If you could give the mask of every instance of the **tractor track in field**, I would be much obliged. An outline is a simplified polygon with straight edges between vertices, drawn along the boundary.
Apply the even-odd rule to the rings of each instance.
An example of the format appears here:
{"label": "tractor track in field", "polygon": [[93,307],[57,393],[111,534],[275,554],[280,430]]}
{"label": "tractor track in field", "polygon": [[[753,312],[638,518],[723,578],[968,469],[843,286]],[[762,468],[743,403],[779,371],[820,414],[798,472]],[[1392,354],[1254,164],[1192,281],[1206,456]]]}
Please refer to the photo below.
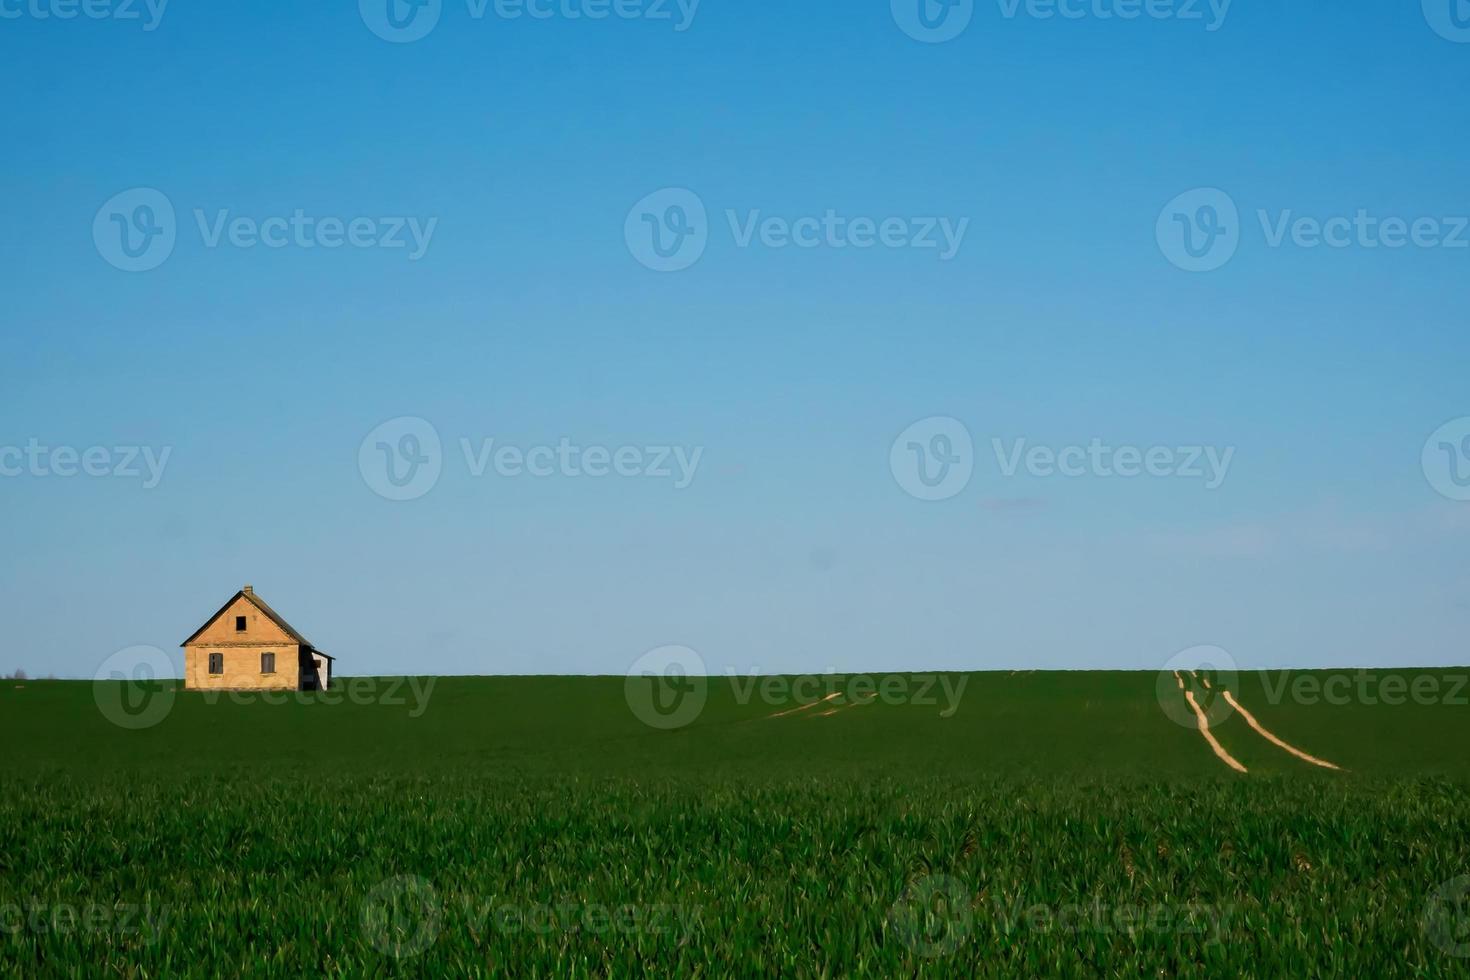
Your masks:
{"label": "tractor track in field", "polygon": [[1309,754],[1283,740],[1262,726],[1252,714],[1227,690],[1223,690],[1224,699],[1238,712],[1251,728],[1268,741],[1290,754],[1314,765],[1332,770],[1343,771],[1337,765]]}
{"label": "tractor track in field", "polygon": [[1247,768],[1225,749],[1212,732],[1208,718],[1194,697],[1193,692],[1184,687],[1182,679],[1176,671],[1175,675],[1183,692],[1186,701],[1196,717],[1199,731],[1217,757],[1223,762],[1238,772],[1247,773]]}
{"label": "tractor track in field", "polygon": [[775,712],[767,716],[768,719],[784,717],[806,711],[817,706],[831,701],[840,696],[840,692],[833,692],[816,701],[803,704],[793,708]]}
{"label": "tractor track in field", "polygon": [[[1336,771],[1345,771],[1340,766],[1312,755],[1287,742],[1263,726],[1239,701],[1229,690],[1221,685],[1219,692],[1229,706],[1240,714],[1250,728],[1267,741],[1293,756],[1316,766]],[[1208,717],[1184,682],[1179,672],[1175,670],[1174,675],[1179,688],[1197,720],[1199,731],[1217,757],[1228,766],[1241,773],[1248,773],[1248,769],[1224,748],[1212,731]],[[1207,690],[1214,690],[1209,680],[1194,672],[1189,672]]]}
{"label": "tractor track in field", "polygon": [[839,704],[822,711],[811,712],[809,710],[831,702],[841,696],[841,692],[833,692],[816,701],[800,705],[796,707],[775,712],[765,717],[769,719],[786,717],[799,714],[808,719],[830,717],[852,709],[874,703],[875,699]]}
{"label": "tractor track in field", "polygon": [[854,708],[872,704],[874,700],[861,701],[840,705],[811,717],[829,717]]}

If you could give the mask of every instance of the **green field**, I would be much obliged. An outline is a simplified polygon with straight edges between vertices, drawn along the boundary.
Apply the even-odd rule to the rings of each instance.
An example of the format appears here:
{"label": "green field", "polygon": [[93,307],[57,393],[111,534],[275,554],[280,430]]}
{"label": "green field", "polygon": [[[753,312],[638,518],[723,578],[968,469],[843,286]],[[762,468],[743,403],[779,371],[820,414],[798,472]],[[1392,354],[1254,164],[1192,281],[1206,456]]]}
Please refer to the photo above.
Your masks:
{"label": "green field", "polygon": [[1470,870],[1470,720],[1464,671],[1349,672],[1327,696],[1310,694],[1330,675],[1242,675],[1228,686],[1266,729],[1342,770],[1315,767],[1270,744],[1233,713],[1213,730],[1247,774],[1223,765],[1196,729],[1178,723],[1154,672],[945,674],[957,706],[936,683],[925,700],[913,675],[892,675],[893,699],[822,678],[823,705],[772,718],[803,703],[718,679],[694,722],[670,731],[648,727],[629,709],[623,678],[447,678],[428,680],[342,679],[336,691],[267,701],[177,692],[157,724],[134,731],[112,723],[89,682],[4,682],[0,698],[0,975],[169,976],[184,974],[585,976],[614,975],[1466,975],[1470,970],[1470,906],[1455,880]]}

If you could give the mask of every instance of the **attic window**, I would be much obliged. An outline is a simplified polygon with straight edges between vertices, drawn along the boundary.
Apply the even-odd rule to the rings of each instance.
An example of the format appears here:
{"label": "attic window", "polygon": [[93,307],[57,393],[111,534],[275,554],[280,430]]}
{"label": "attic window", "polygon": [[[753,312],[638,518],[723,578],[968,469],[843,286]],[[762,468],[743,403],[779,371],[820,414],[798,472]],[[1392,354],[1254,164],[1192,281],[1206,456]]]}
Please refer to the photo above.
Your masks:
{"label": "attic window", "polygon": [[236,632],[245,632],[247,628],[247,617],[242,615],[235,617],[235,628]]}

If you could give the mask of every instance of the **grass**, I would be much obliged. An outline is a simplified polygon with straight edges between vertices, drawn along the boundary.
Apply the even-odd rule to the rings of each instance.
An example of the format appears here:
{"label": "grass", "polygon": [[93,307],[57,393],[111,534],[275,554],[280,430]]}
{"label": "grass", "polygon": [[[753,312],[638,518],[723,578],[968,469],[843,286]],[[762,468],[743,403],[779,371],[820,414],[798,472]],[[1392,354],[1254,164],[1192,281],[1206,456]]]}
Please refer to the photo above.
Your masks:
{"label": "grass", "polygon": [[1451,695],[1462,672],[1440,671],[1437,703],[1398,704],[1378,671],[1342,705],[1274,691],[1280,676],[1242,675],[1232,689],[1264,726],[1349,771],[1322,771],[1278,750],[1231,716],[1216,729],[1222,744],[1251,771],[1236,775],[1160,707],[1153,673],[969,674],[959,705],[873,703],[824,718],[748,698],[720,679],[693,724],[667,732],[646,727],[628,710],[622,678],[436,679],[426,701],[378,680],[366,696],[325,705],[318,694],[272,704],[179,692],[159,725],[129,732],[104,718],[89,682],[6,682],[0,698],[0,973],[8,975],[645,975],[993,975],[1042,974],[1465,975],[1470,960],[1456,956],[1470,919],[1441,886],[1470,870],[1470,712]]}

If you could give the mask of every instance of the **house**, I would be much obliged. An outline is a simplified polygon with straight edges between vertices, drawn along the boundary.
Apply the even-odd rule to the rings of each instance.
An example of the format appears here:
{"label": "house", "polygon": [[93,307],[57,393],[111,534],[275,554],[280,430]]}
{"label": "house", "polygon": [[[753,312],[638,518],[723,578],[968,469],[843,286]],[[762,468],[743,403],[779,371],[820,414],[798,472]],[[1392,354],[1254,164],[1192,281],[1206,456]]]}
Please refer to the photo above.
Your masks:
{"label": "house", "polygon": [[330,686],[334,659],[314,646],[259,597],[247,584],[183,643],[185,689],[323,690]]}

